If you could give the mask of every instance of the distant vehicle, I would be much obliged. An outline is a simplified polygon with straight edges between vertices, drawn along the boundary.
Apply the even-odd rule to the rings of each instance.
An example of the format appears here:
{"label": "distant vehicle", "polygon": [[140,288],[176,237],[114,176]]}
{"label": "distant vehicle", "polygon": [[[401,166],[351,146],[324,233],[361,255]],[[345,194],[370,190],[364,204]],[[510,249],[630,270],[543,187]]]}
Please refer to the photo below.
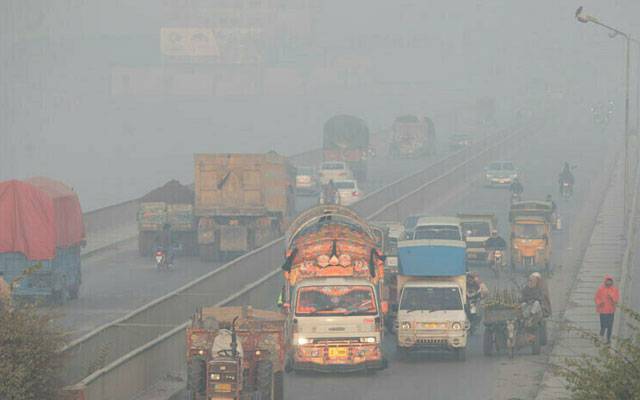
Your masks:
{"label": "distant vehicle", "polygon": [[319,173],[319,179],[321,185],[327,185],[331,180],[335,181],[338,180],[353,179],[353,174],[345,162],[339,161],[327,161],[322,163]]}
{"label": "distant vehicle", "polygon": [[358,182],[355,180],[335,180],[334,183],[338,192],[339,200],[340,204],[346,206],[350,205],[354,203],[362,198],[362,193],[358,186]]}
{"label": "distant vehicle", "polygon": [[404,229],[404,238],[407,239],[411,239],[413,235],[413,232],[419,219],[423,217],[424,217],[428,216],[424,214],[414,214],[416,215],[411,215],[406,218],[405,219],[403,223]]}
{"label": "distant vehicle", "polygon": [[434,155],[436,151],[436,142],[435,129],[433,123],[430,119],[425,117],[422,121],[417,117],[413,115],[404,115],[406,116],[397,117],[394,122],[392,128],[393,134],[390,149],[390,155],[394,158],[415,158],[427,155]]}
{"label": "distant vehicle", "polygon": [[314,167],[302,166],[297,168],[296,183],[296,192],[299,194],[307,194],[312,195],[316,194],[319,190],[319,184]]}
{"label": "distant vehicle", "polygon": [[471,260],[480,262],[484,262],[488,261],[488,252],[485,246],[486,241],[490,238],[492,230],[497,229],[497,219],[494,214],[458,214],[461,224],[467,246],[466,251],[467,260]]}
{"label": "distant vehicle", "polygon": [[195,154],[195,215],[197,219],[197,236],[200,257],[206,261],[226,260],[252,250],[269,242],[280,236],[295,211],[295,169],[285,157],[273,152],[261,154]]}
{"label": "distant vehicle", "polygon": [[419,219],[413,233],[412,240],[450,240],[463,241],[464,237],[461,228],[461,220],[456,217],[424,217]]}
{"label": "distant vehicle", "polygon": [[323,131],[323,161],[341,161],[346,162],[350,170],[353,171],[354,178],[362,181],[366,180],[367,168],[367,161],[370,155],[370,135],[369,130],[365,121],[357,117],[349,115],[339,115],[331,118],[324,124]]}
{"label": "distant vehicle", "polygon": [[519,177],[519,173],[512,161],[494,161],[485,168],[485,179],[487,186],[496,187],[509,187],[514,180]]}
{"label": "distant vehicle", "polygon": [[467,134],[455,134],[450,137],[450,150],[454,151],[462,149],[466,147],[470,147],[473,143],[471,136]]}

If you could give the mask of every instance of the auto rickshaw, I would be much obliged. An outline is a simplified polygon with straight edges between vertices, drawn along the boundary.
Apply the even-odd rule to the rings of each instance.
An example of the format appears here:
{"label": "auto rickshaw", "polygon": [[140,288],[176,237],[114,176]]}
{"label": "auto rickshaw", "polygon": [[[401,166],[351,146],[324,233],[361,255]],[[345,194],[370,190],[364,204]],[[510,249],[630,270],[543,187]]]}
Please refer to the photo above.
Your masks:
{"label": "auto rickshaw", "polygon": [[542,201],[522,201],[513,203],[509,216],[511,227],[511,267],[514,271],[517,267],[521,267],[526,271],[543,270],[548,273],[551,263],[551,233],[554,216],[551,202]]}

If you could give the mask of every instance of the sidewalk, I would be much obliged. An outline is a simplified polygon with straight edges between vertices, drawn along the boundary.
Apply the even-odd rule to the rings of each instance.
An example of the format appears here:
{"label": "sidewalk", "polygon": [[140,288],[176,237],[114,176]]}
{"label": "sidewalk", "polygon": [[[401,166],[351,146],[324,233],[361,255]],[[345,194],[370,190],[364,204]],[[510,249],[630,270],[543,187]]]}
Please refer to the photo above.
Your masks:
{"label": "sidewalk", "polygon": [[[593,298],[598,287],[602,282],[605,274],[613,275],[616,283],[619,282],[622,259],[625,251],[623,209],[623,179],[622,162],[617,162],[616,171],[607,192],[602,208],[599,212],[596,225],[593,232],[580,269],[575,279],[563,317],[561,322],[595,332],[599,332],[599,318],[595,311],[595,307]],[[555,339],[554,346],[549,359],[550,364],[562,363],[565,358],[578,356],[582,354],[594,354],[595,350],[589,341],[578,337],[578,333],[561,330]],[[564,388],[564,381],[560,378],[556,377],[548,367],[544,374],[540,389],[535,400],[554,400],[568,398],[570,393]]]}

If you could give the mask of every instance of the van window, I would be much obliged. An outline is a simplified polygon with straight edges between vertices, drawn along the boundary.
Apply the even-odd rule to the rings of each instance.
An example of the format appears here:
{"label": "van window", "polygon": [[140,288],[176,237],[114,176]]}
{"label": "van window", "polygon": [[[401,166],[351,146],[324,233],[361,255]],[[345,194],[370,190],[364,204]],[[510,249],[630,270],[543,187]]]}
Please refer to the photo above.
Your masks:
{"label": "van window", "polygon": [[450,310],[462,310],[463,308],[459,289],[455,287],[405,287],[402,292],[399,309],[408,311],[413,310],[427,310],[431,311]]}
{"label": "van window", "polygon": [[448,225],[429,225],[427,226],[418,226],[415,231],[414,236],[414,240],[462,240],[458,226]]}

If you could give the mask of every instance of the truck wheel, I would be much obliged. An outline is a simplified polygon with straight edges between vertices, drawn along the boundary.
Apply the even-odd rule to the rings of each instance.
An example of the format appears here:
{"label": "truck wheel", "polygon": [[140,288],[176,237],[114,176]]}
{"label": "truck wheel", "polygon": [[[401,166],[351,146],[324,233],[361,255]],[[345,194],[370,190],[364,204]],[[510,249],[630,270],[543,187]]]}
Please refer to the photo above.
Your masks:
{"label": "truck wheel", "polygon": [[200,259],[205,262],[211,262],[215,261],[215,254],[216,256],[215,246],[212,244],[206,244],[204,245],[200,245],[199,248]]}
{"label": "truck wheel", "polygon": [[279,371],[274,374],[273,391],[273,400],[284,400],[284,376],[282,371]]}
{"label": "truck wheel", "polygon": [[271,361],[267,360],[262,360],[257,362],[257,389],[261,394],[261,400],[272,400],[272,393],[274,376],[273,371],[273,366]]}
{"label": "truck wheel", "polygon": [[192,359],[194,360],[189,361],[187,367],[187,383],[188,395],[193,397],[188,397],[188,399],[195,399],[197,394],[204,395],[206,390],[206,371],[205,362],[202,360]]}
{"label": "truck wheel", "polygon": [[492,356],[493,352],[494,344],[494,337],[493,332],[489,329],[485,329],[483,336],[483,354],[486,356]]}
{"label": "truck wheel", "polygon": [[69,298],[73,300],[78,299],[79,295],[79,283],[74,283],[69,290]]}
{"label": "truck wheel", "polygon": [[462,347],[464,348],[457,348],[455,351],[455,355],[457,360],[460,361],[465,361],[466,359],[466,348]]}

